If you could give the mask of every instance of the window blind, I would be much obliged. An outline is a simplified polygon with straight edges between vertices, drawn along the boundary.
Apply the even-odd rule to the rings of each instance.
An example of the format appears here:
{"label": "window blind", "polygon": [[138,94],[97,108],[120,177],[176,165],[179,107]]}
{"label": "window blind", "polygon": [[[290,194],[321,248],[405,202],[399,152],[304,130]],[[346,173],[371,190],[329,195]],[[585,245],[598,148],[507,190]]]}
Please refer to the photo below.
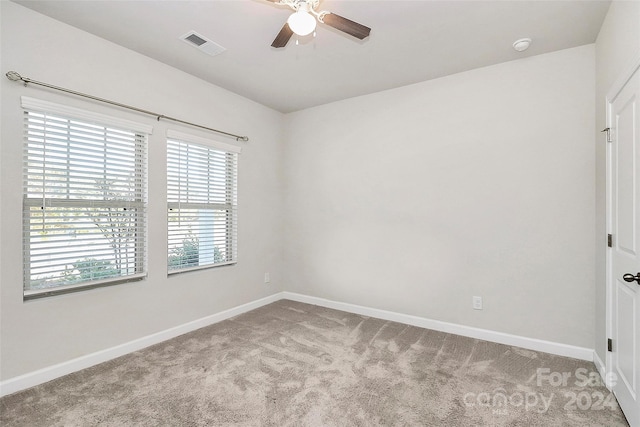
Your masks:
{"label": "window blind", "polygon": [[215,145],[205,144],[206,141],[192,142],[195,138],[170,132],[167,142],[167,188],[168,210],[168,267],[169,273],[235,263],[237,258],[237,151],[226,144]]}
{"label": "window blind", "polygon": [[86,111],[81,120],[63,114],[24,109],[24,188],[23,208],[25,297],[72,288],[89,286],[143,277],[145,270],[146,198],[146,156],[147,134],[90,121]]}

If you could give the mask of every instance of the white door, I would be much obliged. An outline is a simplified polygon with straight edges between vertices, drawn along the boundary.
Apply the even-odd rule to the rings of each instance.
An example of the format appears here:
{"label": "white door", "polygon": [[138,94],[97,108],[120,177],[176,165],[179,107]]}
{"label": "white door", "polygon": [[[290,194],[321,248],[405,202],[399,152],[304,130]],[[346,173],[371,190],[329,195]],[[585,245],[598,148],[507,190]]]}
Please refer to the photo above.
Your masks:
{"label": "white door", "polygon": [[607,121],[610,131],[611,142],[610,147],[610,225],[613,236],[613,243],[610,255],[609,302],[609,324],[612,342],[609,372],[613,373],[613,392],[632,427],[640,427],[640,70],[637,66],[632,76],[609,99]]}

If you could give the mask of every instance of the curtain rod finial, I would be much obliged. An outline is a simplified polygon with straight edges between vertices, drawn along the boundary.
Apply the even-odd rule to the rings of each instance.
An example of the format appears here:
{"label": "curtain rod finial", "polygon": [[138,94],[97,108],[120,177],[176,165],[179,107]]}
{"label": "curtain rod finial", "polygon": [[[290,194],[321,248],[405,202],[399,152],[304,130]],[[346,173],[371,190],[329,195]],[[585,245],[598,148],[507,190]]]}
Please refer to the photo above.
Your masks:
{"label": "curtain rod finial", "polygon": [[20,74],[14,71],[10,71],[6,73],[6,76],[9,80],[14,81],[22,80],[22,78]]}

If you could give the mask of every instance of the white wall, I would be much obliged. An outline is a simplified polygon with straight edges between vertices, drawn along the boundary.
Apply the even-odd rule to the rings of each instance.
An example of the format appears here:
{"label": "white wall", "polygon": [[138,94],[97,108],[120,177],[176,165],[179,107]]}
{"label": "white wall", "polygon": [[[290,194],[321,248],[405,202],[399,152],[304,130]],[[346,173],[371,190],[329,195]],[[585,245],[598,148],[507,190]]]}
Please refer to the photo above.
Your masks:
{"label": "white wall", "polygon": [[[594,344],[594,133],[594,45],[590,45],[483,68],[410,86],[338,102],[286,115],[287,133],[285,151],[285,288],[294,292],[534,338],[591,348]],[[473,311],[471,303],[473,294],[484,297],[484,311]]]}
{"label": "white wall", "polygon": [[[274,111],[143,56],[9,2],[1,1],[1,31],[2,74],[12,69],[28,77],[221,129],[250,136],[250,142],[243,143],[239,163],[239,259],[238,265],[166,277],[166,254],[165,134],[168,127],[203,136],[216,136],[103,105],[32,86],[28,87],[0,78],[2,135],[0,150],[2,218],[0,224],[2,270],[0,274],[1,326],[0,380],[4,380],[77,357],[108,348],[212,314],[281,291],[282,264],[281,203],[282,114]],[[149,226],[148,277],[145,281],[26,302],[22,300],[21,211],[21,167],[22,123],[20,95],[49,100],[150,124],[155,128],[149,142]],[[263,284],[263,272],[271,272],[272,286]]]}
{"label": "white wall", "polygon": [[606,99],[607,93],[616,81],[640,55],[640,1],[613,1],[599,33],[596,43],[596,112],[595,129],[596,139],[595,143],[596,167],[596,226],[595,230],[596,248],[596,334],[595,349],[601,360],[605,361],[606,351],[606,236],[607,232],[606,223],[606,146],[604,134],[599,132],[606,127]]}

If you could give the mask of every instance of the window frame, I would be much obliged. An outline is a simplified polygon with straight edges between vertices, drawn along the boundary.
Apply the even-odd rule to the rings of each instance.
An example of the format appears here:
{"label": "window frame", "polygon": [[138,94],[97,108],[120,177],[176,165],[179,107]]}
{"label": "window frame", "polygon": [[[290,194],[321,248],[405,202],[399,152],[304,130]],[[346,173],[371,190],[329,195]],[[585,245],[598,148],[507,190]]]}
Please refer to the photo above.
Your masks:
{"label": "window frame", "polygon": [[[153,130],[151,126],[83,109],[23,96],[21,100],[24,134],[23,139],[22,200],[23,281],[23,300],[29,300],[142,280],[147,277],[147,240],[148,140]],[[132,217],[135,224],[133,241],[129,243],[133,252],[133,266],[127,265],[127,269],[133,268],[132,273],[99,279],[90,280],[31,290],[33,273],[32,254],[32,211],[32,207],[70,209],[78,208],[78,213],[86,212],[82,209],[130,209],[135,210]],[[46,152],[46,139],[36,143],[29,137],[29,114],[37,115],[52,116],[71,122],[78,122],[82,126],[90,125],[100,127],[105,130],[104,140],[97,143],[107,147],[108,131],[113,131],[133,134],[133,157],[135,187],[127,188],[134,200],[109,200],[105,198],[86,198],[71,197],[71,191],[67,187],[66,197],[51,197],[45,186],[46,173],[52,166],[43,155],[41,163],[43,188],[41,197],[29,197],[30,171],[34,154],[30,153],[31,145],[41,145]],[[68,167],[64,169],[67,186],[78,183],[70,178],[71,138],[68,132],[57,146],[66,146],[67,152],[63,159]],[[100,251],[97,249],[84,258],[101,260],[93,257]],[[61,216],[66,222],[75,215]],[[47,218],[42,214],[43,228]],[[88,158],[93,161],[93,157]]]}
{"label": "window frame", "polygon": [[[237,200],[238,188],[237,184],[239,156],[241,148],[237,146],[185,133],[171,129],[167,133],[166,143],[167,159],[167,275],[172,276],[177,274],[238,264],[238,205]],[[172,143],[184,144],[215,151],[225,156],[224,168],[225,172],[225,203],[197,203],[181,201],[170,201],[169,191],[170,183],[170,147]],[[170,263],[172,246],[172,238],[170,229],[171,225],[170,216],[179,208],[186,209],[210,209],[214,216],[216,211],[228,211],[224,238],[225,242],[225,252],[227,260],[220,262],[215,262],[190,267],[172,268]],[[215,167],[215,164],[208,163],[206,167]]]}

